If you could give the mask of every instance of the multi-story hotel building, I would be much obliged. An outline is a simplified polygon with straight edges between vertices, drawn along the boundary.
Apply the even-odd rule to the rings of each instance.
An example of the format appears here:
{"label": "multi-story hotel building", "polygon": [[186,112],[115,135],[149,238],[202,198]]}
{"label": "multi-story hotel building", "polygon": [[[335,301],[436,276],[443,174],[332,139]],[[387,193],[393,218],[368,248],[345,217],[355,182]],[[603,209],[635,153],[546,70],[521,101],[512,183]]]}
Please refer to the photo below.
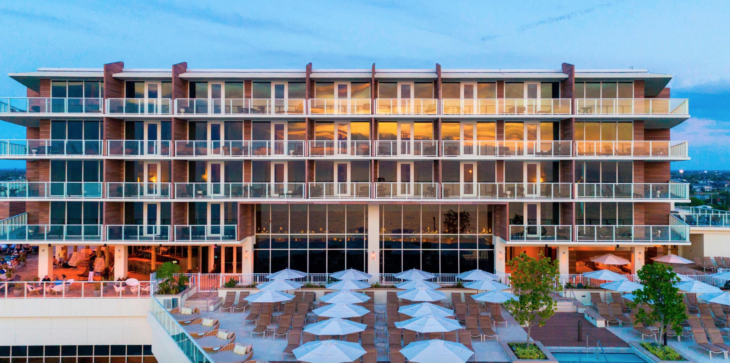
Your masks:
{"label": "multi-story hotel building", "polygon": [[311,64],[297,70],[191,69],[184,62],[165,69],[128,69],[121,61],[96,69],[43,69],[9,76],[27,87],[26,98],[5,98],[0,101],[0,119],[27,127],[27,140],[0,140],[0,158],[26,160],[27,182],[1,183],[3,240],[57,248],[40,248],[38,275],[52,274],[54,250],[92,245],[114,247],[114,277],[126,277],[132,256],[154,271],[157,263],[173,259],[192,272],[269,273],[288,267],[317,275],[354,267],[386,280],[390,274],[415,267],[438,274],[453,274],[477,268],[497,272],[509,272],[508,261],[522,251],[536,256],[540,252],[560,261],[561,274],[573,274],[591,268],[589,258],[609,252],[630,259],[626,273],[640,268],[648,257],[690,244],[689,227],[672,213],[673,202],[689,202],[689,185],[670,182],[670,161],[688,160],[688,143],[670,141],[670,129],[689,118],[688,100],[670,98],[669,76],[641,70],[581,70],[566,62],[557,70],[475,70],[441,69],[369,69],[315,70]]}

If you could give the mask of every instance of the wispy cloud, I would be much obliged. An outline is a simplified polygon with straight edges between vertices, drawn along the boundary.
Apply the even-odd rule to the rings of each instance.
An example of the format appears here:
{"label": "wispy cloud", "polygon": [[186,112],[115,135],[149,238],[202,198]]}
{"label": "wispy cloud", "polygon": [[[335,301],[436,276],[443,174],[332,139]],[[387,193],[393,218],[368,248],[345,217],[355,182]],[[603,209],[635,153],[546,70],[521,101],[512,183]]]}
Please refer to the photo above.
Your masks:
{"label": "wispy cloud", "polygon": [[87,22],[83,22],[35,12],[25,11],[4,8],[0,10],[5,20],[13,18],[29,22],[36,22],[45,24],[58,29],[69,30],[86,33],[94,31],[96,30],[89,26]]}
{"label": "wispy cloud", "polygon": [[678,128],[672,130],[672,139],[677,140],[685,140],[690,142],[690,147],[704,147],[725,145],[730,139],[730,129],[728,129],[726,123],[717,120],[702,118],[691,118]]}

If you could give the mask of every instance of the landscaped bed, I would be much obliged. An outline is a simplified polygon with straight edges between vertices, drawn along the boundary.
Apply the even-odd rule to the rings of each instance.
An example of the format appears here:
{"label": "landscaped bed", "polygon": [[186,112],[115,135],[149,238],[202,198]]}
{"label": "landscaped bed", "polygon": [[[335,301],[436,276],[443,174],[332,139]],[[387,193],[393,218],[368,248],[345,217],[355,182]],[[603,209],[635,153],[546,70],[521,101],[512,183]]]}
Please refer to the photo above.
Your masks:
{"label": "landscaped bed", "polygon": [[686,359],[680,354],[672,348],[668,346],[659,345],[655,343],[645,342],[640,343],[641,347],[645,349],[652,354],[662,361],[685,361]]}
{"label": "landscaped bed", "polygon": [[548,358],[536,344],[519,343],[508,343],[508,345],[512,350],[517,358],[521,359],[530,360],[543,360]]}
{"label": "landscaped bed", "polygon": [[525,341],[510,341],[512,342],[499,341],[501,346],[511,362],[520,363],[528,363],[526,362],[534,363],[538,362],[543,363],[557,363],[557,359],[539,341],[531,341],[528,346]]}

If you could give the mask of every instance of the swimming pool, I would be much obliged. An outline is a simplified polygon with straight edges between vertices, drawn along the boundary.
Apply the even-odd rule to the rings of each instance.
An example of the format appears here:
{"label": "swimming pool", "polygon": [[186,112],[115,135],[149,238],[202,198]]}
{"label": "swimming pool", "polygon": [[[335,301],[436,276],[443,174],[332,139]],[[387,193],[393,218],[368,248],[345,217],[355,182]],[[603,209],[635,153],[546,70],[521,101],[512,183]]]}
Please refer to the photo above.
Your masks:
{"label": "swimming pool", "polygon": [[633,353],[608,353],[595,355],[597,353],[566,353],[556,352],[551,354],[561,363],[605,363],[607,362],[612,363],[616,362],[627,363],[645,363],[645,361],[639,356]]}

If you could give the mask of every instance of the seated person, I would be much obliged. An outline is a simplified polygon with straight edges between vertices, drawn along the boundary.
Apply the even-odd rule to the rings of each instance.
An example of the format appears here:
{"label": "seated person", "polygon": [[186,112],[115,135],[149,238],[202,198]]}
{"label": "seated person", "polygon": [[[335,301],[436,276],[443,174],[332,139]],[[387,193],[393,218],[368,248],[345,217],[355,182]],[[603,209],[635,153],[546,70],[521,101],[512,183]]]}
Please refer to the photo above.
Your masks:
{"label": "seated person", "polygon": [[60,285],[66,282],[67,280],[67,278],[65,274],[64,274],[60,277],[62,278],[57,278],[55,282],[54,282],[56,286]]}
{"label": "seated person", "polygon": [[45,282],[50,282],[51,280],[49,276],[47,275],[45,275],[43,279],[40,281]]}

